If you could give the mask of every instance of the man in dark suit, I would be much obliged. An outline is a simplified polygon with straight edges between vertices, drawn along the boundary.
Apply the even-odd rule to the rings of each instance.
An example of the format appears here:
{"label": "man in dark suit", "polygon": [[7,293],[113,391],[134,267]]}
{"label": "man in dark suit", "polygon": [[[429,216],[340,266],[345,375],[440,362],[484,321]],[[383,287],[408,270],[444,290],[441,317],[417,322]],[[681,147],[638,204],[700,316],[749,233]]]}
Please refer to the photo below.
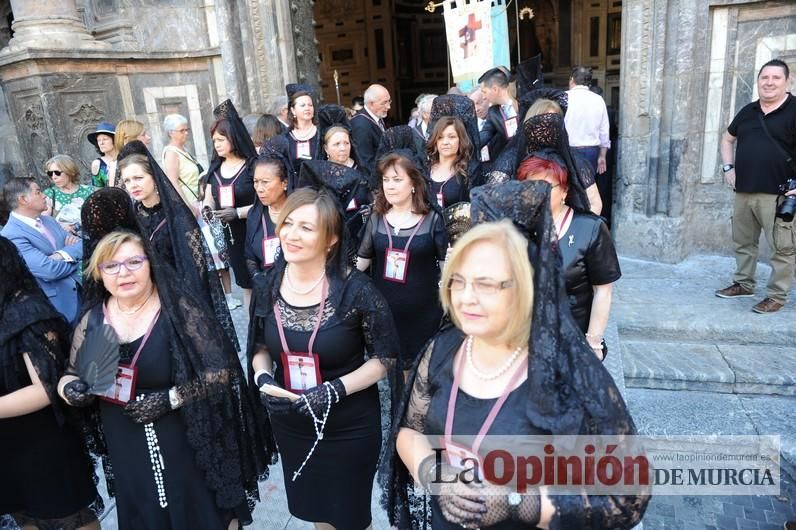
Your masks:
{"label": "man in dark suit", "polygon": [[511,138],[516,134],[522,119],[517,115],[519,107],[517,102],[511,95],[509,91],[509,84],[511,80],[510,72],[502,66],[491,69],[484,73],[478,80],[483,96],[489,103],[486,119],[480,131],[480,137],[482,147],[481,158],[482,162],[494,161]]}
{"label": "man in dark suit", "polygon": [[3,187],[4,197],[12,211],[7,224],[0,233],[15,244],[31,272],[53,305],[72,324],[77,318],[79,306],[79,288],[78,265],[82,255],[82,240],[67,233],[52,217],[41,215],[47,208],[45,197],[36,181],[32,178],[15,178],[8,181]]}
{"label": "man in dark suit", "polygon": [[390,92],[384,87],[374,83],[364,92],[364,108],[356,113],[350,121],[353,142],[355,150],[359,158],[359,163],[371,178],[371,187],[375,189],[372,175],[376,164],[375,157],[383,133],[385,129],[384,119],[388,114],[391,104]]}
{"label": "man in dark suit", "polygon": [[425,153],[427,142],[431,134],[430,124],[431,108],[434,100],[437,96],[434,94],[426,94],[418,101],[418,122],[414,127],[415,135],[415,139],[419,153]]}

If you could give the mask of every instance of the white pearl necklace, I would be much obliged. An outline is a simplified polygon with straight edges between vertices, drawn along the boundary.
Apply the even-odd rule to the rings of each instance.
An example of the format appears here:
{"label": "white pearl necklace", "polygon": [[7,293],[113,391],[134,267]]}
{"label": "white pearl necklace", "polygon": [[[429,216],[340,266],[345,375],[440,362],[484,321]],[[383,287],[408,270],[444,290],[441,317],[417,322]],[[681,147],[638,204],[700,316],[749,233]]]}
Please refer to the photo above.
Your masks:
{"label": "white pearl necklace", "polygon": [[316,438],[310,450],[297,471],[294,472],[292,479],[293,482],[300,476],[301,472],[311,457],[318,443],[323,439],[325,426],[329,416],[332,402],[331,399],[332,391],[335,396],[335,403],[339,403],[340,399],[339,394],[329,382],[326,382],[322,385],[325,387],[327,395],[327,406],[322,418],[318,419],[314,411],[304,395],[300,395],[300,399],[304,399],[311,415],[314,429],[316,434]]}
{"label": "white pearl necklace", "polygon": [[511,356],[503,366],[496,372],[489,374],[483,372],[477,368],[473,359],[472,350],[473,338],[472,336],[468,336],[465,343],[465,351],[468,364],[477,377],[483,380],[493,380],[498,378],[502,375],[513,365],[524,349],[524,347],[520,346],[516,348]]}
{"label": "white pearl necklace", "polygon": [[[163,471],[165,468],[163,457],[159,445],[159,441],[153,423],[148,423],[144,425],[144,430],[153,473],[160,507],[164,508],[168,507],[168,503],[165,490],[165,486],[163,476]],[[137,400],[143,399],[143,396],[138,396]]]}
{"label": "white pearl necklace", "polygon": [[325,277],[325,270],[317,280],[313,283],[311,287],[306,290],[302,291],[297,289],[293,284],[289,274],[289,263],[285,269],[285,277],[287,281],[287,286],[294,294],[301,295],[306,295],[316,289],[321,282]]}

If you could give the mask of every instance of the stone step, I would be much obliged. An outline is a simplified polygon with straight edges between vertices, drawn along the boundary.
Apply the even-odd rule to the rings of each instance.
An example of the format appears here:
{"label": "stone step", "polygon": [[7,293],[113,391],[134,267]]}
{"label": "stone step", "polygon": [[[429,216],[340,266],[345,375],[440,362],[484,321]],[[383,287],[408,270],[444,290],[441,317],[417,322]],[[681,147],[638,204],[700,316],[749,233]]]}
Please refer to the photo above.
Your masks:
{"label": "stone step", "polygon": [[655,340],[621,340],[625,383],[628,387],[675,390],[686,390],[738,394],[764,394],[796,396],[796,348],[776,345],[742,345],[722,343],[694,343],[688,335],[689,342],[663,342]]}

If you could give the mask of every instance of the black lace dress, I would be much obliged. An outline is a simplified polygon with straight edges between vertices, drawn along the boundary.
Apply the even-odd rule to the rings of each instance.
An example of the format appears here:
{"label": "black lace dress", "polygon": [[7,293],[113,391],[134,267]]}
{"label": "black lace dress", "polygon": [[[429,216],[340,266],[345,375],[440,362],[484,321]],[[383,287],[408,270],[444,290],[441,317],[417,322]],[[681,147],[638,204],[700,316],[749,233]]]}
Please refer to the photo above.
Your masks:
{"label": "black lace dress", "polygon": [[[372,260],[370,268],[373,282],[387,300],[393,315],[399,335],[401,348],[399,362],[403,370],[409,370],[423,345],[432,337],[439,327],[442,316],[438,293],[439,272],[438,261],[445,261],[448,239],[444,224],[438,214],[433,211],[423,217],[409,248],[409,264],[406,274],[406,283],[400,283],[385,279],[385,265],[388,240],[383,216],[376,214],[371,215],[358,251],[359,256]],[[397,235],[391,233],[393,249],[405,249],[415,226],[400,229]]]}
{"label": "black lace dress", "polygon": [[[237,173],[229,178],[222,177],[220,169],[210,176],[209,182],[217,210],[222,208],[219,195],[221,186],[233,185],[234,201],[234,207],[239,208],[252,205],[256,198],[253,183],[253,171],[249,160],[241,166]],[[228,223],[229,229],[225,230],[229,252],[230,264],[234,272],[236,285],[245,289],[251,289],[252,285],[245,261],[244,253],[246,230],[246,219],[234,219]]]}
{"label": "black lace dress", "polygon": [[622,276],[615,248],[606,224],[600,217],[585,213],[573,212],[572,220],[567,230],[559,240],[559,247],[561,251],[566,289],[572,314],[576,322],[585,334],[588,330],[593,299],[593,286],[613,283]]}
{"label": "black lace dress", "polygon": [[[115,477],[117,519],[120,530],[183,529],[187,530],[202,529],[213,530],[226,529],[232,515],[223,513],[216,507],[215,499],[195,461],[195,452],[187,440],[185,423],[179,411],[170,412],[152,424],[164,465],[162,475],[167,507],[163,506],[159,497],[144,425],[133,422],[123,413],[123,406],[100,400],[99,410],[106,442]],[[173,386],[171,348],[165,318],[161,316],[155,324],[136,364],[138,370],[135,391],[137,396],[160,390],[166,390]],[[121,362],[129,363],[144,337],[140,337],[133,342],[121,345]]]}
{"label": "black lace dress", "polygon": [[18,293],[0,311],[0,397],[29,386],[31,381],[23,356],[27,353],[43,386],[55,404],[29,414],[0,420],[0,514],[13,514],[19,526],[30,525],[42,528],[76,528],[97,519],[88,507],[99,499],[93,481],[93,464],[84,450],[79,429],[66,422],[55,394],[55,387],[62,370],[65,356],[67,325],[42,294]]}
{"label": "black lace dress", "polygon": [[146,207],[141,203],[136,203],[136,214],[139,222],[142,228],[142,232],[149,240],[153,248],[164,260],[176,270],[176,259],[170,239],[169,234],[168,220],[160,203],[150,208]]}
{"label": "black lace dress", "polygon": [[[281,458],[290,513],[303,520],[328,523],[339,529],[361,530],[371,524],[371,496],[382,441],[380,404],[378,388],[374,385],[349,395],[333,406],[321,440],[296,481],[292,480],[317,438],[311,419],[294,413],[271,416],[272,429]],[[369,280],[360,271],[352,271],[345,280],[333,281],[325,304],[313,350],[319,357],[322,381],[327,381],[346,375],[363,365],[369,356],[388,364],[396,355],[390,348],[397,340],[387,304]],[[317,321],[318,306],[295,307],[288,304],[277,293],[274,297],[282,315],[286,341],[292,351],[307,351],[309,339]],[[275,377],[280,386],[285,384],[280,353],[282,349],[273,310],[258,304],[264,299],[257,296],[253,310],[255,318],[251,331],[255,344],[266,347],[276,364]],[[279,267],[268,275],[282,274],[284,269]]]}

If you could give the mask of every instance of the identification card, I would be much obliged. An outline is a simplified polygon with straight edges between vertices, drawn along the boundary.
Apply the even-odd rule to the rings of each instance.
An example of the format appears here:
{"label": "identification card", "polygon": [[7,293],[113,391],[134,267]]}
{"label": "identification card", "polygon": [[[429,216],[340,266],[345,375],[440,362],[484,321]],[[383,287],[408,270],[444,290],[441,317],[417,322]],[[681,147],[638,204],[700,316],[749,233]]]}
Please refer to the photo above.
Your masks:
{"label": "identification card", "polygon": [[354,198],[353,196],[351,200],[348,204],[346,208],[346,212],[354,211],[358,209],[358,207],[355,196]]}
{"label": "identification card", "polygon": [[119,363],[114,383],[105,393],[98,395],[101,399],[121,405],[125,405],[133,398],[135,389],[135,384],[137,376],[137,367]]}
{"label": "identification card", "polygon": [[275,260],[276,252],[280,245],[279,237],[272,237],[263,239],[262,240],[263,266],[268,266],[272,266]]}
{"label": "identification card", "polygon": [[512,138],[516,134],[518,125],[517,121],[517,117],[513,117],[504,120],[504,124],[508,138]]}
{"label": "identification card", "polygon": [[436,196],[437,202],[441,209],[445,207],[443,194],[440,190],[440,192],[436,193]]}
{"label": "identification card", "polygon": [[219,208],[231,208],[235,207],[234,189],[234,185],[223,185],[219,187]]}
{"label": "identification card", "polygon": [[298,141],[296,145],[296,154],[297,158],[306,159],[310,159],[312,158],[310,150],[310,141]]}
{"label": "identification card", "polygon": [[291,392],[300,394],[322,383],[319,364],[319,359],[317,354],[302,353],[289,353],[282,352],[281,356],[283,366],[285,389]]}
{"label": "identification card", "polygon": [[389,248],[385,250],[385,258],[384,279],[400,283],[405,283],[408,269],[409,251]]}
{"label": "identification card", "polygon": [[480,159],[482,162],[486,162],[490,161],[490,158],[489,149],[488,145],[486,145],[481,148],[480,155]]}
{"label": "identification card", "polygon": [[478,469],[478,477],[482,477],[482,462],[480,456],[465,446],[457,444],[452,441],[445,442],[445,452],[449,464],[454,467],[465,470]]}

